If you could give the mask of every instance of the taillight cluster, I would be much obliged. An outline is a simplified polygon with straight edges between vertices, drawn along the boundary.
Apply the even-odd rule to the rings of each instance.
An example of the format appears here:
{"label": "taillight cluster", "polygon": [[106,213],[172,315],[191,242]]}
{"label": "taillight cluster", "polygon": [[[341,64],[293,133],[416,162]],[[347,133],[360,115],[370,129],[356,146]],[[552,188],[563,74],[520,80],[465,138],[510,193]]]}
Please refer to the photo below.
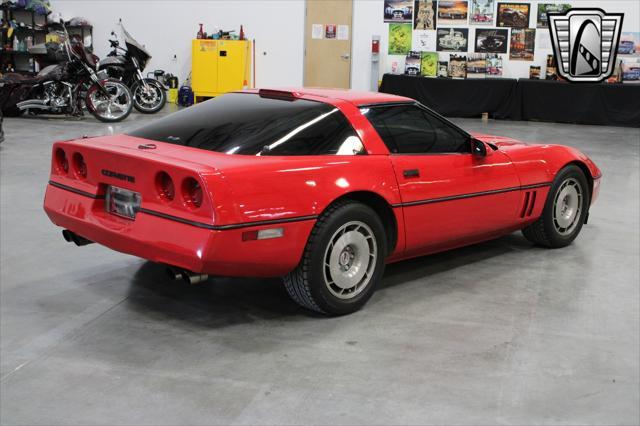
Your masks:
{"label": "taillight cluster", "polygon": [[[199,208],[202,204],[203,200],[203,191],[201,185],[195,178],[187,177],[182,182],[180,187],[181,197],[184,205],[191,209]],[[155,180],[155,184],[158,195],[161,200],[168,202],[173,201],[175,197],[175,186],[173,180],[169,174],[163,171],[157,173]]]}
{"label": "taillight cluster", "polygon": [[[82,154],[76,151],[71,158],[72,175],[79,179],[83,180],[87,178],[88,169],[84,158]],[[70,165],[70,161],[65,150],[61,148],[57,148],[54,154],[54,168],[57,173],[65,175],[69,174]]]}

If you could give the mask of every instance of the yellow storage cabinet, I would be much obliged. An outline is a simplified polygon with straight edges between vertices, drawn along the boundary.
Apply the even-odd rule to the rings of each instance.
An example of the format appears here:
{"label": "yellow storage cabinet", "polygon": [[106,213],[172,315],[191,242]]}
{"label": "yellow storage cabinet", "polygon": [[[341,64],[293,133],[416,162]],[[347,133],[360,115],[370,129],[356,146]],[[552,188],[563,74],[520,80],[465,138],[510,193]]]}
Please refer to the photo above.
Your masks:
{"label": "yellow storage cabinet", "polygon": [[197,103],[198,97],[214,97],[232,91],[240,90],[248,86],[250,81],[251,51],[251,42],[247,40],[221,40],[197,39],[192,41],[192,89],[194,93],[194,99]]}

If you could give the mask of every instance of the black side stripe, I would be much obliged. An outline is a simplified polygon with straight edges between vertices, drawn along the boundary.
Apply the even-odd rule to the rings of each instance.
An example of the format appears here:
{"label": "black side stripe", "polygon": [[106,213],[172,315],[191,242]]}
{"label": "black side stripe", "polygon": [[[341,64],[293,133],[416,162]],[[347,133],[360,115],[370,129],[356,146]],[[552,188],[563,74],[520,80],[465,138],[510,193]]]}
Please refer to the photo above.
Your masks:
{"label": "black side stripe", "polygon": [[317,219],[317,215],[300,216],[296,217],[261,221],[238,223],[239,224],[217,225],[213,225],[200,222],[194,221],[144,208],[140,208],[138,212],[186,224],[210,230],[229,230],[249,227],[279,224],[311,220]]}
{"label": "black side stripe", "polygon": [[414,206],[456,200],[489,195],[537,188],[549,186],[552,184],[548,182],[546,183],[541,183],[508,188],[485,191],[451,196],[436,198],[412,201],[410,202],[394,204],[392,206],[393,208]]}
{"label": "black side stripe", "polygon": [[65,190],[87,197],[94,199],[105,199],[104,195],[100,195],[91,193],[84,191],[50,180],[49,184],[55,187]]}
{"label": "black side stripe", "polygon": [[[140,208],[138,212],[150,215],[209,230],[227,230],[258,226],[272,225],[302,221],[313,220],[317,219],[318,215],[310,215],[279,219],[267,220],[224,225],[214,225],[186,219],[176,216],[144,208]],[[105,199],[103,195],[94,194],[52,181],[48,181],[50,185],[65,190],[93,199]]]}

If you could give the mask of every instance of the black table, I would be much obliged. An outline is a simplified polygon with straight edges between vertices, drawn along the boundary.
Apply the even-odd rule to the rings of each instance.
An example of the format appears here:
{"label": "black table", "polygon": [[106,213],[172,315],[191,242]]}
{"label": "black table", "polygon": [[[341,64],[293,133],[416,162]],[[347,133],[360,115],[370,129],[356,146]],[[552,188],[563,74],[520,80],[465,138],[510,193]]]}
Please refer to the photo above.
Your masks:
{"label": "black table", "polygon": [[446,116],[455,117],[477,117],[486,112],[496,119],[529,120],[589,124],[640,127],[640,84],[611,84],[571,83],[556,81],[521,79],[467,79],[463,80],[436,78],[428,78],[389,74],[385,74],[379,91],[413,98]]}
{"label": "black table", "polygon": [[443,115],[453,117],[476,117],[485,112],[490,113],[491,117],[508,119],[511,115],[512,105],[515,101],[517,80],[508,78],[464,79],[430,78],[389,74],[384,74],[380,90],[382,92],[410,97],[433,109]]}
{"label": "black table", "polygon": [[517,95],[520,99],[520,110],[513,110],[513,119],[563,122],[585,124],[640,127],[640,84],[621,84],[571,83],[555,81],[520,79],[517,86]]}

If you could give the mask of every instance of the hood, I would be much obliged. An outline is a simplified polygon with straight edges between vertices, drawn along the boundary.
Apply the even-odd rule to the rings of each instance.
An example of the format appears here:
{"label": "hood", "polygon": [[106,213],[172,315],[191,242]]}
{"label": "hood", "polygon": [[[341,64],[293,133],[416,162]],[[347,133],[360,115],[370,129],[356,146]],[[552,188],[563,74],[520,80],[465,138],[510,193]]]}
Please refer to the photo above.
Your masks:
{"label": "hood", "polygon": [[519,147],[533,145],[519,140],[507,137],[491,135],[479,133],[470,133],[473,137],[483,142],[492,144],[497,146],[500,148],[505,148],[517,146]]}

